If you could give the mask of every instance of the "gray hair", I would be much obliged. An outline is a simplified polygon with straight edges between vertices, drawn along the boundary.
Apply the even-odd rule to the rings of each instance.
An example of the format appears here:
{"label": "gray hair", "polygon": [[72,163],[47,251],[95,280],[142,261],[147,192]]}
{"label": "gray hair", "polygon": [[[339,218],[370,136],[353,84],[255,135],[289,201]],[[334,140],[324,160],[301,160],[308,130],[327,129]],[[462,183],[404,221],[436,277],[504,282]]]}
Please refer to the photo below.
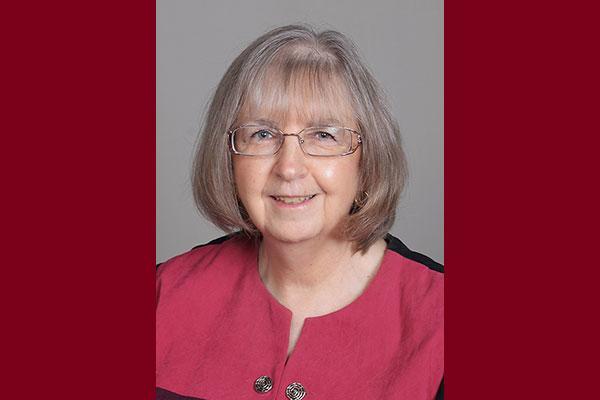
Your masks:
{"label": "gray hair", "polygon": [[227,232],[240,230],[255,238],[260,236],[236,194],[231,155],[228,146],[228,130],[236,124],[241,114],[259,108],[282,116],[288,111],[290,93],[300,91],[303,96],[309,95],[316,100],[312,109],[300,110],[307,115],[314,114],[317,109],[335,111],[331,98],[348,100],[363,140],[361,151],[359,186],[355,203],[344,224],[341,235],[355,244],[355,250],[364,252],[376,241],[384,236],[393,225],[397,203],[406,181],[407,169],[398,126],[388,110],[382,91],[365,64],[361,60],[356,47],[351,40],[339,32],[328,30],[318,33],[313,28],[302,25],[291,25],[274,29],[255,40],[232,62],[217,87],[207,111],[193,165],[192,183],[195,202],[200,212],[217,226]]}

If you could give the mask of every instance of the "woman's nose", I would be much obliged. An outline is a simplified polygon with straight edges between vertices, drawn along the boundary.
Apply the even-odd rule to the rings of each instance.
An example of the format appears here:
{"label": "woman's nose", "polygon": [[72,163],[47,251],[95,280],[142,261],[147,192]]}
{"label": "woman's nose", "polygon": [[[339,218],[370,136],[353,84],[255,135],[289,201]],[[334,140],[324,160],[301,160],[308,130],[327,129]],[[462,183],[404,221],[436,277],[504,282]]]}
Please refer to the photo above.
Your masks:
{"label": "woman's nose", "polygon": [[299,136],[285,135],[282,145],[279,151],[275,156],[276,160],[274,167],[275,174],[284,180],[290,181],[304,177],[307,173],[306,160],[306,156],[300,146]]}

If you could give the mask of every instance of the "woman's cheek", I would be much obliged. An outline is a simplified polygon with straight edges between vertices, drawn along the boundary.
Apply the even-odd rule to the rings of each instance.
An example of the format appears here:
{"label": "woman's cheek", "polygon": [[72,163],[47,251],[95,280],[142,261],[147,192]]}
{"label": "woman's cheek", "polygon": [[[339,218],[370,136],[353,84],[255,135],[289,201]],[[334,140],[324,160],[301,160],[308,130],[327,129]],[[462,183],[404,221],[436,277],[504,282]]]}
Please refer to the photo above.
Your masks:
{"label": "woman's cheek", "polygon": [[318,172],[322,189],[326,192],[334,190],[337,192],[355,184],[358,177],[358,167],[356,161],[349,158],[343,158],[341,159],[336,159],[337,163],[329,163],[321,167]]}
{"label": "woman's cheek", "polygon": [[336,176],[336,172],[334,167],[330,166],[326,168],[322,171],[322,173],[323,177],[328,180],[333,180]]}

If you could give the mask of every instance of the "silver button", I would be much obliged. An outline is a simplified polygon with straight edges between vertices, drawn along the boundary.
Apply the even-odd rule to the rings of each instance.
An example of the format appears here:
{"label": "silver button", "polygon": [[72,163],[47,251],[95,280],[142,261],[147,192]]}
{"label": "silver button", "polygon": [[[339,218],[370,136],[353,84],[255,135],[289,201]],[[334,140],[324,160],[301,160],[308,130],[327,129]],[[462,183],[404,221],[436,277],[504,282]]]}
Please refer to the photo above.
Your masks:
{"label": "silver button", "polygon": [[267,376],[259,376],[261,377],[257,378],[254,384],[254,388],[256,392],[261,393],[265,393],[271,390],[273,386],[273,382],[271,378]]}
{"label": "silver button", "polygon": [[288,399],[293,400],[300,400],[304,398],[306,394],[306,392],[304,388],[300,383],[296,382],[294,382],[287,386],[286,391],[286,395]]}

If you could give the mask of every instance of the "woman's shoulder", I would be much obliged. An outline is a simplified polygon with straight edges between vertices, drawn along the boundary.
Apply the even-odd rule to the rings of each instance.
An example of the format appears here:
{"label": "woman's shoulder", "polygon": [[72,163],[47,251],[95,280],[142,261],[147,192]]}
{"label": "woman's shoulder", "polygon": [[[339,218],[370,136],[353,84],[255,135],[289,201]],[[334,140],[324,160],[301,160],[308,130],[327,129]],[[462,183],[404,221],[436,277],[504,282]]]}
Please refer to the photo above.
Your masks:
{"label": "woman's shoulder", "polygon": [[398,238],[388,233],[384,239],[387,244],[387,249],[393,253],[401,257],[409,264],[416,268],[419,268],[426,272],[430,272],[434,275],[438,274],[443,275],[444,273],[444,267],[442,264],[435,261],[431,258],[425,255],[410,249]]}
{"label": "woman's shoulder", "polygon": [[[444,266],[425,255],[409,249],[403,242],[389,233],[385,238],[387,244],[386,259],[389,265],[388,272],[394,277],[389,280],[391,285],[394,281],[400,286],[403,293],[412,293],[411,297],[417,299],[426,299],[435,300],[434,304],[443,302]],[[436,307],[440,307],[439,303]]]}
{"label": "woman's shoulder", "polygon": [[[232,271],[239,270],[240,263],[248,259],[248,258],[254,250],[253,242],[242,235],[237,233],[233,233],[228,235],[220,237],[211,241],[194,247],[186,252],[157,265],[157,282],[163,286],[179,286],[185,282],[192,280],[200,275],[215,275],[206,278],[216,278],[217,275],[228,276],[236,275]],[[224,269],[228,269],[227,274],[223,274]]]}

